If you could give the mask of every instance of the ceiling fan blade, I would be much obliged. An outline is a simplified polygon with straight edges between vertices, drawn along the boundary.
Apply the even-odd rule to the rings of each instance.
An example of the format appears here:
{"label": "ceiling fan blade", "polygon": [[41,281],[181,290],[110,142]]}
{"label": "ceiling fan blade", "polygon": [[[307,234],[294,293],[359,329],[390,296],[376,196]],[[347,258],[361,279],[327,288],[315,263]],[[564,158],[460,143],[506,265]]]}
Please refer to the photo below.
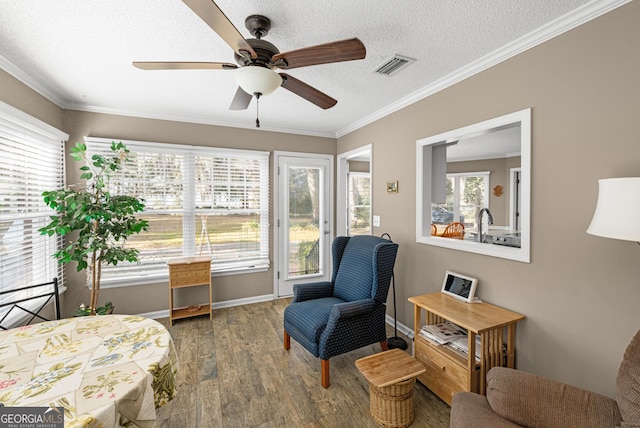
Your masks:
{"label": "ceiling fan blade", "polygon": [[237,66],[230,63],[208,62],[133,62],[132,64],[136,67],[143,70],[163,70],[196,69],[222,69],[224,70],[237,68]]}
{"label": "ceiling fan blade", "polygon": [[229,108],[231,110],[246,110],[248,107],[253,96],[247,93],[239,86]]}
{"label": "ceiling fan blade", "polygon": [[257,54],[213,0],[182,0],[194,12],[210,27],[237,53],[241,56],[243,51],[249,53],[253,59],[257,58]]}
{"label": "ceiling fan blade", "polygon": [[277,54],[272,57],[272,61],[278,68],[287,69],[321,64],[362,59],[366,57],[366,49],[363,43],[357,38],[350,39],[323,44]]}
{"label": "ceiling fan blade", "polygon": [[314,104],[324,109],[332,108],[338,101],[303,82],[284,73],[279,74],[283,79],[281,86],[286,89]]}

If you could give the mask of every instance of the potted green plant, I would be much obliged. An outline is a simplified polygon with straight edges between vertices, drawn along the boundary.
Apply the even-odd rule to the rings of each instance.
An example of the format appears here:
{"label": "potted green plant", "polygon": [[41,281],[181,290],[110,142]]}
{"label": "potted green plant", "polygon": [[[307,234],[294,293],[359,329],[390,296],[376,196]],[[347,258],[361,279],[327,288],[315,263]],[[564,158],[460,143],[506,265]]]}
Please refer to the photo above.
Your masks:
{"label": "potted green plant", "polygon": [[53,256],[61,263],[77,262],[77,272],[88,269],[91,286],[90,302],[88,307],[81,306],[74,315],[91,315],[106,313],[113,309],[110,301],[102,307],[98,307],[102,265],[114,265],[122,261],[136,262],[139,251],[124,245],[128,237],[148,229],[147,221],[134,217],[136,213],[144,211],[144,201],[128,195],[112,195],[108,190],[107,185],[112,173],[121,170],[124,163],[128,160],[129,152],[125,144],[112,142],[111,148],[112,156],[93,155],[89,158],[85,144],[78,143],[71,149],[70,154],[75,161],[84,161],[80,178],[86,180],[86,187],[69,186],[69,188],[47,191],[42,194],[45,203],[56,212],[48,225],[40,229],[41,234],[66,236],[77,231],[77,238],[70,240]]}

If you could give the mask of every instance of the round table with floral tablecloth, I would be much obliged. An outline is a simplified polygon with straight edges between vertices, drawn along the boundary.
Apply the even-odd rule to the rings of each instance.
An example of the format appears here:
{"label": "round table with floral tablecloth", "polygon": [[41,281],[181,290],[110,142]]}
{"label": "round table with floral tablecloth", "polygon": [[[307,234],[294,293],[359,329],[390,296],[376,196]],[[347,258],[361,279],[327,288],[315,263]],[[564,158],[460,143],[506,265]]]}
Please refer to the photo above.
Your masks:
{"label": "round table with floral tablecloth", "polygon": [[130,421],[141,427],[153,425],[156,417],[156,409],[174,398],[176,390],[175,376],[178,364],[173,341],[165,327],[152,319],[129,315],[105,315],[64,319],[25,326],[0,332],[0,401],[4,406],[45,407],[63,408],[66,427],[102,426],[106,428],[118,427]]}

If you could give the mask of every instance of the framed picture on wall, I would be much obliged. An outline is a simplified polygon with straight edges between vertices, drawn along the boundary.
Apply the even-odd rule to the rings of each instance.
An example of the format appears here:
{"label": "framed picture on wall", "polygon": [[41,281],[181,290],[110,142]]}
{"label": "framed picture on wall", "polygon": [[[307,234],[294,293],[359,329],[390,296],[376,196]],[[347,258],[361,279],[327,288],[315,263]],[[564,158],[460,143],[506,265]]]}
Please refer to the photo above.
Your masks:
{"label": "framed picture on wall", "polygon": [[387,185],[387,192],[390,193],[397,193],[398,191],[398,181],[390,181],[386,183]]}

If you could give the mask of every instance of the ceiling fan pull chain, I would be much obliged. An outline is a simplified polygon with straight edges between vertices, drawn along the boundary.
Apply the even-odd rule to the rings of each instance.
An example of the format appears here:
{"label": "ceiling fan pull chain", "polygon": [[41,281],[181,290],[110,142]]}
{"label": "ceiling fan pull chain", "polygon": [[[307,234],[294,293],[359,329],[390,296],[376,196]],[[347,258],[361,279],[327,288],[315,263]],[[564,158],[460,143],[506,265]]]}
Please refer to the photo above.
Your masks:
{"label": "ceiling fan pull chain", "polygon": [[256,128],[258,128],[260,127],[259,116],[259,101],[261,94],[257,92],[254,94],[256,97]]}

